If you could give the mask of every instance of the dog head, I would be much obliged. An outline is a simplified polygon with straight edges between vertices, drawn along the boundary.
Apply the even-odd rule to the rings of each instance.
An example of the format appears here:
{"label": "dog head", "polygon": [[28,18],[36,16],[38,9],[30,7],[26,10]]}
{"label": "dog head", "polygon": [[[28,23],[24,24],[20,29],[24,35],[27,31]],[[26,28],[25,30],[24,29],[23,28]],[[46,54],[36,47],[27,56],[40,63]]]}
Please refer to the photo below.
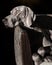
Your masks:
{"label": "dog head", "polygon": [[29,7],[23,6],[19,6],[14,8],[10,11],[10,15],[6,16],[3,20],[4,24],[9,27],[13,28],[15,26],[19,25],[20,21],[21,22],[25,25],[23,26],[30,27],[31,24],[32,26],[32,19],[35,20],[36,14],[34,18],[33,16],[33,12]]}

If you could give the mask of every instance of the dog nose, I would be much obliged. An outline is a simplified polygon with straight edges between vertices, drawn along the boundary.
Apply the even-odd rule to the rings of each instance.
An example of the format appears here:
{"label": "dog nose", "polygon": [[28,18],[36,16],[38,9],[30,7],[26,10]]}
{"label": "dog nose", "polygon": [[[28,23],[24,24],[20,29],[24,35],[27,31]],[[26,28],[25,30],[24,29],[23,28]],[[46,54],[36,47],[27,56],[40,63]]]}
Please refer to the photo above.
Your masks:
{"label": "dog nose", "polygon": [[9,19],[6,18],[1,21],[5,22]]}

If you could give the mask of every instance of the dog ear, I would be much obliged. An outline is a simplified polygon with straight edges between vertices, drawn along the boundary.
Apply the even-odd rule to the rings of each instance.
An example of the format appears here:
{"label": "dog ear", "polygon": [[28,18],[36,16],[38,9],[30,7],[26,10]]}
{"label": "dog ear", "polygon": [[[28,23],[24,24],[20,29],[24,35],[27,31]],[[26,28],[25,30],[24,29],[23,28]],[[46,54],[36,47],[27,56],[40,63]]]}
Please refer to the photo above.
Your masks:
{"label": "dog ear", "polygon": [[36,17],[36,13],[35,15],[34,12],[31,10],[33,9],[31,9],[28,7],[27,7],[29,11],[29,13],[33,21],[35,21]]}
{"label": "dog ear", "polygon": [[27,10],[31,17],[33,18],[33,11],[28,7],[27,6]]}
{"label": "dog ear", "polygon": [[26,15],[26,21],[25,25],[28,27],[30,27],[31,26],[33,21],[35,21],[36,17],[37,16],[33,14],[35,13],[28,7],[26,7],[24,11],[25,11]]}

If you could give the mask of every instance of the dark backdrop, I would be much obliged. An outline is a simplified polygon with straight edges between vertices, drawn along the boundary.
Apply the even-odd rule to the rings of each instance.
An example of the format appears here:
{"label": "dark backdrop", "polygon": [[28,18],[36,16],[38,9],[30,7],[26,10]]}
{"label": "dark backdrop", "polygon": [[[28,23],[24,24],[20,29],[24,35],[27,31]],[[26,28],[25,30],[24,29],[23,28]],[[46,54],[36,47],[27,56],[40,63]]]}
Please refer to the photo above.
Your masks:
{"label": "dark backdrop", "polygon": [[[36,13],[36,14],[39,13],[39,14],[43,14],[44,13],[45,14],[45,13],[52,13],[52,3],[51,0],[43,1],[43,0],[0,0],[0,65],[10,65],[11,64],[11,65],[15,65],[15,56],[14,56],[14,43],[13,43],[13,37],[15,37],[13,36],[14,32],[13,32],[13,29],[10,29],[10,28],[6,28],[2,22],[1,20],[10,13],[10,11],[14,7],[19,5],[26,5],[27,6],[29,6],[34,11],[34,13]],[[40,39],[39,36],[41,35],[38,33],[35,32],[36,34],[35,34],[32,32],[32,35],[33,35],[32,37],[32,41],[31,42],[34,41],[34,38],[35,40],[39,40]],[[33,38],[34,35],[36,36]],[[36,42],[37,43],[37,41]],[[34,34],[34,35],[33,35]],[[38,35],[37,34],[38,34]],[[31,36],[30,36],[31,37]],[[40,41],[39,42],[40,42]],[[32,45],[33,46],[33,45]],[[34,49],[34,48],[33,48]],[[34,52],[34,51],[33,52]]]}

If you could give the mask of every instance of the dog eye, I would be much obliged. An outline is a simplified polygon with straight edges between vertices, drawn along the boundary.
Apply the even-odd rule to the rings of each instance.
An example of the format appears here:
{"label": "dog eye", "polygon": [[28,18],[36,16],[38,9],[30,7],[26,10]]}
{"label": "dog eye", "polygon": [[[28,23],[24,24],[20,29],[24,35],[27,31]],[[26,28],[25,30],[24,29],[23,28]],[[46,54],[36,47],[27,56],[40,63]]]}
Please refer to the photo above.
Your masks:
{"label": "dog eye", "polygon": [[18,18],[18,21],[21,21],[21,18]]}
{"label": "dog eye", "polygon": [[16,19],[11,19],[11,20],[13,23],[14,25],[16,23]]}
{"label": "dog eye", "polygon": [[21,21],[21,19],[18,15],[17,17],[17,20],[20,21]]}

